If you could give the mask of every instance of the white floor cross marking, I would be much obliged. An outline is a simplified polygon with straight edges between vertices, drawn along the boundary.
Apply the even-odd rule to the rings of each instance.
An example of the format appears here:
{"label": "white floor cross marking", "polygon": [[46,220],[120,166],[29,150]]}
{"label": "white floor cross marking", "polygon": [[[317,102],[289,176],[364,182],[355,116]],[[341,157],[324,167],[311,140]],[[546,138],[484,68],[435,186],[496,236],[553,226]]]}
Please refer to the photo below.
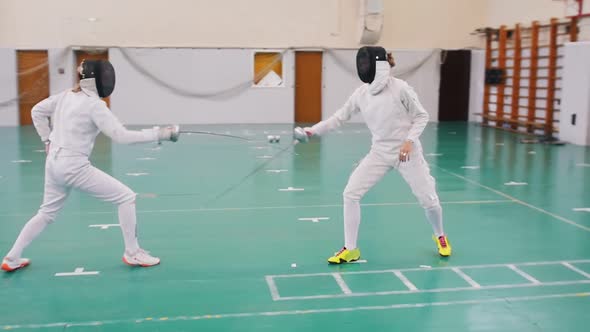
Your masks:
{"label": "white floor cross marking", "polygon": [[126,173],[126,175],[131,176],[145,176],[150,174],[148,173],[142,172],[139,172],[135,173]]}
{"label": "white floor cross marking", "polygon": [[519,182],[512,181],[504,183],[504,185],[509,186],[524,186],[529,184],[525,182]]}
{"label": "white floor cross marking", "polygon": [[280,189],[278,190],[282,192],[299,191],[304,191],[304,188],[300,188],[288,187],[289,188]]}
{"label": "white floor cross marking", "polygon": [[299,221],[310,221],[314,223],[318,223],[320,221],[324,220],[328,220],[331,218],[327,217],[311,217],[309,218],[298,218]]}
{"label": "white floor cross marking", "polygon": [[288,170],[284,169],[268,169],[270,170],[266,170],[266,172],[271,173],[279,173],[288,172]]}
{"label": "white floor cross marking", "polygon": [[105,230],[111,227],[120,227],[120,225],[118,224],[97,224],[93,225],[90,225],[87,227],[92,228],[99,228]]}
{"label": "white floor cross marking", "polygon": [[84,271],[84,268],[80,267],[77,268],[73,271],[75,272],[68,272],[56,273],[55,276],[58,277],[78,276],[93,275],[98,275],[99,273],[99,271]]}

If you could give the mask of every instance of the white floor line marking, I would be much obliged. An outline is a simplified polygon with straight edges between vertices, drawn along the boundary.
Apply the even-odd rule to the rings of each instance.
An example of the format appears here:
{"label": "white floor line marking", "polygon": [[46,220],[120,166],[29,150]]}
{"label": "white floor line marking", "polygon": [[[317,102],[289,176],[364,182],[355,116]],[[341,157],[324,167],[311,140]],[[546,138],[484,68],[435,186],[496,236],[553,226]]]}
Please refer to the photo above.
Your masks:
{"label": "white floor line marking", "polygon": [[[453,267],[435,267],[430,269],[416,268],[364,271],[338,272],[340,276],[348,274],[361,274],[392,273],[397,275],[396,271],[401,273],[409,271],[452,270],[466,280],[471,287],[442,288],[436,289],[398,290],[392,291],[352,293],[347,295],[356,297],[371,296],[396,295],[414,293],[437,293],[480,290],[507,289],[518,288],[541,287],[571,285],[586,284],[590,284],[590,276],[588,280],[561,281],[547,282],[541,282],[517,268],[516,266],[562,265],[566,263],[570,265],[580,263],[590,263],[590,258],[583,260],[557,261],[528,262],[507,264],[489,264],[465,266]],[[499,267],[509,268],[518,273],[516,270],[521,271],[524,278],[530,282],[517,284],[507,284],[484,286],[480,285],[464,273],[460,269],[494,268]],[[342,297],[344,295],[320,295],[279,297],[278,301],[297,300],[325,299]],[[334,275],[332,273],[324,273],[298,274],[288,274],[267,276],[274,279],[281,278],[297,278]]]}
{"label": "white floor line marking", "polygon": [[98,275],[99,273],[99,271],[84,271],[84,268],[80,267],[77,268],[73,271],[75,272],[69,272],[55,273],[55,276],[58,277],[79,276],[92,275]]}
{"label": "white floor line marking", "polygon": [[439,153],[429,153],[424,156],[442,156],[445,154]]}
{"label": "white floor line marking", "polygon": [[358,260],[356,261],[355,261],[347,263],[348,264],[361,264],[369,262],[366,260]]}
{"label": "white floor line marking", "polygon": [[156,158],[150,157],[139,157],[141,158],[136,158],[136,160],[141,161],[149,161],[156,160]]}
{"label": "white floor line marking", "polygon": [[15,163],[32,163],[32,160],[13,160],[10,162]]}
{"label": "white floor line marking", "polygon": [[509,199],[517,203],[530,208],[539,212],[543,213],[563,222],[579,228],[590,232],[590,227],[585,226],[577,223],[573,221],[560,216],[543,209],[530,204],[497,190],[465,177],[447,170],[436,165],[432,165],[447,173],[464,180],[465,181],[473,184],[488,190],[497,194],[501,196]]}
{"label": "white floor line marking", "polygon": [[586,278],[590,279],[590,274],[574,266],[567,262],[562,262],[562,265],[573,271],[578,273]]}
{"label": "white floor line marking", "polygon": [[339,273],[332,273],[332,275],[340,288],[342,290],[343,294],[348,295],[352,294],[352,292],[348,286]]}
{"label": "white floor line marking", "polygon": [[492,285],[488,286],[481,286],[479,289],[471,286],[467,287],[446,288],[432,289],[420,289],[416,291],[406,290],[371,292],[363,292],[347,294],[314,295],[306,296],[296,296],[280,297],[277,301],[307,300],[328,299],[348,297],[362,297],[381,296],[400,295],[413,294],[448,293],[469,291],[473,292],[489,290],[502,290],[524,288],[546,287],[555,286],[578,285],[590,284],[590,280],[579,280],[575,281],[564,281],[550,282],[538,284],[533,284],[528,282],[520,284]]}
{"label": "white floor line marking", "polygon": [[279,173],[288,172],[288,170],[286,169],[268,169],[270,170],[266,170],[266,172],[271,173]]}
{"label": "white floor line marking", "polygon": [[57,327],[111,325],[122,324],[148,324],[156,322],[160,324],[175,321],[187,321],[217,319],[266,317],[273,316],[287,316],[338,313],[347,312],[374,311],[408,309],[421,309],[429,307],[436,307],[457,306],[461,305],[470,306],[486,304],[499,303],[509,304],[516,302],[529,302],[545,300],[572,298],[582,298],[590,296],[590,292],[580,292],[576,293],[562,293],[530,296],[506,297],[466,300],[413,303],[381,305],[315,309],[256,312],[249,312],[222,314],[213,314],[189,316],[182,316],[168,317],[163,321],[149,317],[147,318],[124,319],[80,322],[63,322],[39,324],[5,325],[0,325],[0,329],[10,330],[13,329],[36,329]]}
{"label": "white floor line marking", "polygon": [[255,158],[260,159],[272,159],[273,157],[274,156],[266,155],[261,155],[263,156],[258,156]]}
{"label": "white floor line marking", "polygon": [[276,302],[279,298],[280,300],[280,295],[278,289],[274,280],[273,277],[269,276],[266,276],[265,279],[270,291],[272,299]]}
{"label": "white floor line marking", "polygon": [[[590,263],[590,259],[581,259],[579,260],[570,260],[548,261],[530,262],[494,264],[469,265],[452,267],[448,266],[438,267],[432,267],[427,270],[449,270],[454,268],[467,269],[480,269],[489,268],[506,267],[510,265],[519,266],[533,266],[556,265],[562,264],[565,262],[572,264],[585,263]],[[377,270],[357,271],[341,272],[339,274],[367,274],[392,273],[397,270],[403,272],[424,271],[424,268],[420,267],[418,268],[409,268],[395,269]],[[297,274],[270,275],[274,278],[292,278],[316,276],[331,275],[331,272],[321,272],[317,273]]]}
{"label": "white floor line marking", "polygon": [[303,191],[306,189],[302,188],[298,188],[290,187],[286,187],[288,188],[278,189],[278,191],[285,192],[299,191]]}
{"label": "white floor line marking", "polygon": [[590,208],[586,207],[584,208],[576,208],[572,209],[573,211],[578,212],[590,212]]}
{"label": "white floor line marking", "polygon": [[529,184],[525,182],[519,182],[512,181],[504,183],[504,185],[509,186],[525,186]]}
{"label": "white floor line marking", "polygon": [[[441,204],[446,204],[444,205],[453,204],[473,204],[477,205],[482,204],[489,204],[504,203],[513,202],[513,200],[477,200],[473,201],[457,201],[441,202]],[[363,206],[393,206],[393,204],[398,205],[418,205],[418,203],[416,202],[402,202],[398,203],[365,203],[360,205]]]}
{"label": "white floor line marking", "polygon": [[519,269],[514,265],[512,264],[508,264],[507,267],[515,272],[532,283],[535,284],[541,284],[541,282],[532,276],[525,272]]}
{"label": "white floor line marking", "polygon": [[586,163],[577,163],[576,166],[579,167],[590,167],[590,164]]}
{"label": "white floor line marking", "polygon": [[455,267],[451,269],[453,271],[463,279],[469,284],[473,287],[478,289],[482,287],[482,286],[475,281],[469,276],[466,274],[460,269],[456,267]]}
{"label": "white floor line marking", "polygon": [[480,166],[463,166],[460,168],[465,169],[470,169],[474,170],[476,169],[480,169]]}
{"label": "white floor line marking", "polygon": [[529,154],[533,155],[537,153],[534,151],[529,151],[528,154]]}
{"label": "white floor line marking", "polygon": [[393,271],[393,272],[402,282],[410,291],[418,291],[418,289],[401,271],[397,270]]}
{"label": "white floor line marking", "polygon": [[45,149],[39,149],[37,150],[33,150],[33,152],[41,153],[45,153],[46,152]]}
{"label": "white floor line marking", "polygon": [[126,173],[126,175],[131,176],[136,176],[134,177],[143,176],[149,175],[149,173],[141,172],[137,172],[135,173]]}
{"label": "white floor line marking", "polygon": [[310,221],[314,223],[317,223],[323,220],[328,220],[331,218],[327,217],[312,217],[308,218],[298,218],[299,221]]}
{"label": "white floor line marking", "polygon": [[[222,211],[239,211],[262,210],[287,209],[318,208],[327,208],[342,207],[342,204],[325,204],[323,205],[304,205],[282,206],[241,207],[211,208],[181,209],[170,209],[148,210],[138,210],[137,213],[162,213],[185,212],[199,212]],[[460,204],[473,205],[490,204],[515,203],[515,200],[478,200],[474,201],[453,201],[441,202],[442,205],[451,205]],[[364,207],[373,206],[405,206],[420,205],[416,202],[393,202],[389,203],[365,203],[360,205]],[[84,215],[103,214],[113,214],[113,211],[87,211],[79,213],[68,213],[71,214],[80,214]],[[27,214],[0,214],[0,216],[31,216],[28,212]]]}
{"label": "white floor line marking", "polygon": [[120,227],[120,225],[118,224],[93,224],[95,225],[90,225],[87,227],[92,228],[99,228],[105,230],[111,227]]}

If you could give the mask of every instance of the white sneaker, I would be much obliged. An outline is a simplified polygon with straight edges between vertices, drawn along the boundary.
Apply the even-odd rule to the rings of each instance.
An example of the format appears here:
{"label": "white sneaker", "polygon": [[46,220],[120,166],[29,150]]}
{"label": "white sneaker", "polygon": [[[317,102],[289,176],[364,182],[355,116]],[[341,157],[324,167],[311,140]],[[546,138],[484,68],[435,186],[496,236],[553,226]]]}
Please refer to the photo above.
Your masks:
{"label": "white sneaker", "polygon": [[135,253],[131,254],[125,251],[123,258],[123,262],[129,265],[134,266],[138,266],[147,267],[156,265],[160,264],[160,258],[151,256],[148,252],[140,248]]}
{"label": "white sneaker", "polygon": [[25,267],[29,265],[30,264],[30,260],[26,258],[21,258],[17,260],[13,260],[8,258],[9,257],[5,257],[2,262],[1,269],[7,272],[12,272]]}

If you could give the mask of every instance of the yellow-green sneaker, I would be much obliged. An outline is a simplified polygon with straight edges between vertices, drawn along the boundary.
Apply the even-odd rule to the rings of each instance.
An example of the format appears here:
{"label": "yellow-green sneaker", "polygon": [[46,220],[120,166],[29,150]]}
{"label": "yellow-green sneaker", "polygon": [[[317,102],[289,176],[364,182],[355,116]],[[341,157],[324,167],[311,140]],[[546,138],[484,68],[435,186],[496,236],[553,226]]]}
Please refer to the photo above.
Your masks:
{"label": "yellow-green sneaker", "polygon": [[348,250],[345,246],[341,250],[336,253],[332,257],[328,258],[328,263],[332,264],[336,264],[347,263],[357,261],[360,257],[360,250],[357,248],[352,250]]}
{"label": "yellow-green sneaker", "polygon": [[437,237],[433,236],[433,239],[436,243],[438,248],[438,252],[440,256],[446,257],[451,256],[452,250],[452,249],[451,245],[446,236],[442,235],[444,236]]}

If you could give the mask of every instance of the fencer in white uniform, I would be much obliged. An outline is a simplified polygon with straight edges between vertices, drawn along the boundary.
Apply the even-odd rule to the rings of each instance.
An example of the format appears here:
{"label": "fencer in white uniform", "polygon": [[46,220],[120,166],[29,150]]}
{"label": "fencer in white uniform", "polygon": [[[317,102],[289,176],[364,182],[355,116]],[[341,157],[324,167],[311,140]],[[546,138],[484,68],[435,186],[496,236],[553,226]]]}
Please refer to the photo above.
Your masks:
{"label": "fencer in white uniform", "polygon": [[423,156],[422,147],[419,138],[427,124],[429,117],[412,88],[404,81],[390,75],[390,70],[393,65],[393,60],[382,47],[362,47],[357,54],[357,68],[360,79],[365,83],[356,89],[344,105],[331,117],[314,125],[310,128],[295,128],[294,137],[301,142],[307,142],[312,135],[321,136],[339,127],[354,115],[360,112],[372,135],[372,144],[369,152],[352,173],[343,194],[344,212],[344,247],[328,259],[328,263],[337,264],[355,261],[361,257],[357,244],[361,215],[360,202],[364,195],[392,169],[396,169],[407,183],[420,204],[425,210],[427,219],[431,223],[439,254],[443,256],[451,256],[451,247],[443,229],[442,210],[436,190],[434,178],[430,174],[429,167]]}
{"label": "fencer in white uniform", "polygon": [[83,61],[78,68],[80,79],[79,85],[74,88],[52,96],[36,104],[32,109],[33,123],[41,139],[46,145],[45,181],[43,202],[36,215],[31,218],[22,230],[12,248],[3,260],[1,268],[6,271],[12,271],[29,265],[29,260],[21,257],[23,251],[45,228],[48,224],[54,221],[72,189],[76,189],[89,194],[99,199],[115,204],[118,208],[118,216],[125,244],[123,261],[129,265],[148,266],[159,264],[161,259],[152,256],[146,251],[140,248],[136,233],[136,213],[135,202],[136,194],[129,188],[114,178],[91,165],[89,157],[93,149],[96,136],[101,132],[117,143],[129,144],[147,142],[157,142],[165,140],[177,141],[180,129],[176,126],[162,128],[156,127],[139,131],[128,130],[119,121],[100,98],[109,96],[114,89],[115,77],[114,69],[109,61]]}

